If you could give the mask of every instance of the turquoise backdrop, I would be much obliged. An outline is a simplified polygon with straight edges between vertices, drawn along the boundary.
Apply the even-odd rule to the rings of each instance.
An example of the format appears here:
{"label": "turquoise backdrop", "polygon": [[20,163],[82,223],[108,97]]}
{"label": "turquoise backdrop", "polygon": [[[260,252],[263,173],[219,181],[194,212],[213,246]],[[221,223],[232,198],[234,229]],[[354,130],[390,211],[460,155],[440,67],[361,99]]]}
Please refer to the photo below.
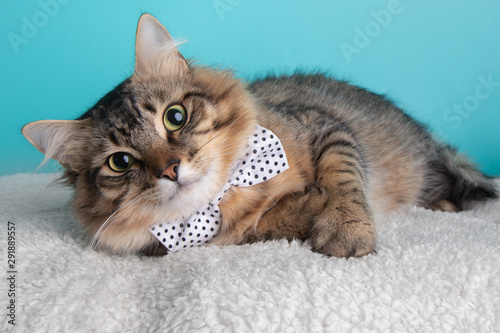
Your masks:
{"label": "turquoise backdrop", "polygon": [[[250,79],[268,72],[292,72],[297,69],[322,70],[389,97],[415,117],[425,123],[440,137],[450,142],[466,153],[489,174],[500,175],[500,0],[416,0],[362,1],[220,0],[106,1],[48,0],[32,1],[0,1],[0,105],[2,117],[0,124],[1,159],[0,175],[35,171],[43,157],[19,133],[26,122],[43,119],[72,119],[84,112],[104,94],[132,73],[134,62],[134,41],[136,24],[141,13],[148,12],[157,17],[175,38],[187,41],[180,49],[186,57],[195,57],[198,63],[234,69],[239,77]],[[42,168],[40,172],[55,170],[53,164]]]}

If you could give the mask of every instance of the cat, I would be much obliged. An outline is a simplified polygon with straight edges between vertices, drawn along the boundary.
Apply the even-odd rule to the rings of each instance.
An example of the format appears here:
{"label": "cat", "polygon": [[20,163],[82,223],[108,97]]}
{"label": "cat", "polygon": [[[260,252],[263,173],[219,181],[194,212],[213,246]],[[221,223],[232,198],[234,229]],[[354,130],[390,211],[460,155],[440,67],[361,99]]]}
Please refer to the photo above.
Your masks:
{"label": "cat", "polygon": [[[101,99],[77,120],[46,120],[29,123],[21,130],[25,137],[49,159],[55,159],[65,168],[62,178],[74,188],[73,209],[89,236],[93,247],[115,253],[139,253],[158,255],[170,252],[150,230],[167,226],[170,221],[184,221],[209,203],[226,185],[224,196],[219,199],[221,221],[218,231],[208,243],[219,245],[241,244],[283,238],[288,239],[309,240],[313,251],[333,257],[358,257],[375,252],[377,237],[375,224],[389,212],[403,206],[415,205],[436,210],[455,211],[470,208],[472,203],[498,197],[492,180],[477,169],[474,164],[448,145],[436,141],[424,127],[382,96],[320,74],[297,73],[292,75],[270,76],[248,83],[235,78],[231,72],[195,65],[180,54],[174,41],[163,25],[151,15],[145,13],[139,20],[136,36],[136,59],[134,73]],[[286,170],[254,186],[226,186],[227,179],[235,172],[234,168],[241,159],[254,132],[261,128],[279,139],[286,155]]]}

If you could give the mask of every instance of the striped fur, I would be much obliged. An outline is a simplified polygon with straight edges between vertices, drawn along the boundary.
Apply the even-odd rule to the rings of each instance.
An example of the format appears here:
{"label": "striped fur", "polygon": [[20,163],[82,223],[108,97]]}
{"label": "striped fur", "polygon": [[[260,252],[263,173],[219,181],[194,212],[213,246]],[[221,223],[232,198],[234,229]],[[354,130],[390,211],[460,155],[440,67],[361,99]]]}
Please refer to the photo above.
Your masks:
{"label": "striped fur", "polygon": [[[75,121],[42,121],[27,124],[22,132],[38,149],[61,162],[66,169],[65,179],[75,187],[74,210],[91,237],[91,245],[117,253],[145,252],[158,254],[166,252],[147,230],[157,222],[182,218],[208,202],[222,187],[229,174],[232,163],[241,155],[248,137],[256,124],[269,128],[281,138],[291,169],[266,182],[247,188],[231,188],[220,204],[223,221],[220,233],[212,243],[221,245],[238,244],[280,238],[310,240],[313,250],[326,255],[340,257],[361,256],[374,251],[376,242],[375,224],[393,209],[409,205],[452,211],[468,208],[472,202],[498,197],[491,182],[470,162],[448,146],[436,142],[423,127],[383,97],[321,74],[282,76],[270,76],[247,85],[228,72],[195,66],[187,62],[176,49],[174,41],[158,21],[146,14],[139,21],[136,48],[136,68],[134,74],[101,99],[94,107]],[[174,104],[182,104],[187,111],[187,123],[179,130],[171,132],[164,127],[164,111]],[[106,161],[116,152],[126,152],[135,158],[133,166],[124,173],[113,172]],[[172,161],[178,162],[178,180],[174,181],[161,176]]]}

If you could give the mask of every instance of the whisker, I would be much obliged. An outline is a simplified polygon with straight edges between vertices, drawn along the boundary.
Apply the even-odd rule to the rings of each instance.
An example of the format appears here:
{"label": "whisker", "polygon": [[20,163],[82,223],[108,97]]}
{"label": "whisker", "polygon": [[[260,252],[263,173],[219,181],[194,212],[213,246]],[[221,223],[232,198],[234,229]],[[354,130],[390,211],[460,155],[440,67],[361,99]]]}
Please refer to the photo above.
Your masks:
{"label": "whisker", "polygon": [[219,148],[217,152],[222,152],[232,149],[234,149],[234,150],[233,151],[235,152],[239,149],[235,149],[233,148],[241,148],[242,145],[240,144],[237,144],[233,145],[223,146],[220,150]]}
{"label": "whisker", "polygon": [[[283,143],[286,143],[287,141],[294,140],[299,140],[310,135],[311,133],[322,132],[322,133],[329,128],[336,126],[336,124],[332,124],[327,126],[324,126],[320,129],[295,136],[286,137],[279,140]],[[317,145],[295,144],[288,144],[284,147],[304,147],[314,149],[320,149],[322,145]],[[226,151],[237,147],[241,147],[243,145],[238,143],[239,144],[227,145],[218,151],[219,152]],[[194,153],[198,152],[209,143],[213,141],[213,140],[224,132],[221,132],[207,142]],[[229,139],[233,136],[239,134],[236,133],[227,138]],[[235,120],[232,124],[238,120],[241,116]],[[209,157],[205,159],[212,158],[213,157]],[[202,159],[198,161],[206,160]],[[219,156],[224,156],[222,155],[216,155]],[[236,149],[232,151],[233,153]]]}
{"label": "whisker", "polygon": [[[135,197],[128,201],[127,203],[120,207],[111,214],[101,226],[95,234],[91,241],[89,245],[90,249],[94,249],[94,251],[97,247],[98,241],[100,238],[113,222],[114,217],[122,210],[127,209],[131,206],[133,206],[140,198]],[[138,198],[135,200],[133,199]]]}
{"label": "whisker", "polygon": [[299,201],[299,200],[296,195],[285,186],[280,183],[278,183],[279,186],[283,188],[288,192],[298,201]]}
{"label": "whisker", "polygon": [[229,155],[234,153],[236,151],[232,151],[227,153],[217,155],[213,155],[213,156],[197,160],[197,162],[199,162],[207,160],[212,159],[223,156]]}
{"label": "whisker", "polygon": [[226,174],[226,172],[216,169],[211,168],[207,168],[204,170],[208,171],[212,171],[224,174]]}
{"label": "whisker", "polygon": [[284,212],[279,208],[276,202],[272,199],[271,198],[265,191],[260,188],[261,187],[256,186],[255,188],[261,192],[269,198],[273,204],[283,215],[284,216],[286,216]]}
{"label": "whisker", "polygon": [[[209,143],[215,139],[222,134],[226,132],[222,131],[216,135],[212,138],[210,139],[206,142],[197,150],[193,153],[196,154],[198,152]],[[242,114],[237,118],[229,125],[228,124],[228,129],[232,127],[236,122],[237,121],[244,115]],[[237,134],[236,132],[235,136]]]}
{"label": "whisker", "polygon": [[158,196],[154,196],[149,198],[144,198],[144,193],[140,193],[135,196],[125,204],[119,208],[114,212],[108,218],[101,226],[92,239],[92,240],[88,247],[95,250],[102,236],[114,223],[120,215],[126,212],[133,207],[140,201],[147,201],[142,205],[141,212],[148,207],[147,203],[149,202],[156,201],[158,205],[160,198],[162,197]]}

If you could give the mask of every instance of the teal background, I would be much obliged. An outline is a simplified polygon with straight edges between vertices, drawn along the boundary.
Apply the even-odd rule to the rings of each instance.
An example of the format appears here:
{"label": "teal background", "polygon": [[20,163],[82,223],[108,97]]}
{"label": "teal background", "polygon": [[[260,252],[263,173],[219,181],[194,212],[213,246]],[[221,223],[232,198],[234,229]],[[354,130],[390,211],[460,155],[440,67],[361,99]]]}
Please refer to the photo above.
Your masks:
{"label": "teal background", "polygon": [[[297,69],[322,70],[389,97],[416,118],[428,124],[433,131],[465,152],[489,174],[500,175],[500,1],[444,0],[357,1],[223,0],[152,1],[42,0],[38,1],[0,1],[0,136],[1,152],[0,175],[35,171],[43,156],[22,137],[20,130],[26,122],[43,119],[72,119],[84,112],[109,90],[132,73],[134,62],[134,40],[137,21],[141,13],[148,12],[157,17],[167,28],[174,38],[188,41],[180,48],[185,57],[195,57],[198,63],[234,69],[239,77],[250,79],[269,72],[291,72]],[[42,168],[40,172],[54,171],[55,163]],[[489,78],[497,85],[481,83]],[[349,47],[353,53],[347,57],[345,49]],[[19,45],[12,42],[16,37]]]}

